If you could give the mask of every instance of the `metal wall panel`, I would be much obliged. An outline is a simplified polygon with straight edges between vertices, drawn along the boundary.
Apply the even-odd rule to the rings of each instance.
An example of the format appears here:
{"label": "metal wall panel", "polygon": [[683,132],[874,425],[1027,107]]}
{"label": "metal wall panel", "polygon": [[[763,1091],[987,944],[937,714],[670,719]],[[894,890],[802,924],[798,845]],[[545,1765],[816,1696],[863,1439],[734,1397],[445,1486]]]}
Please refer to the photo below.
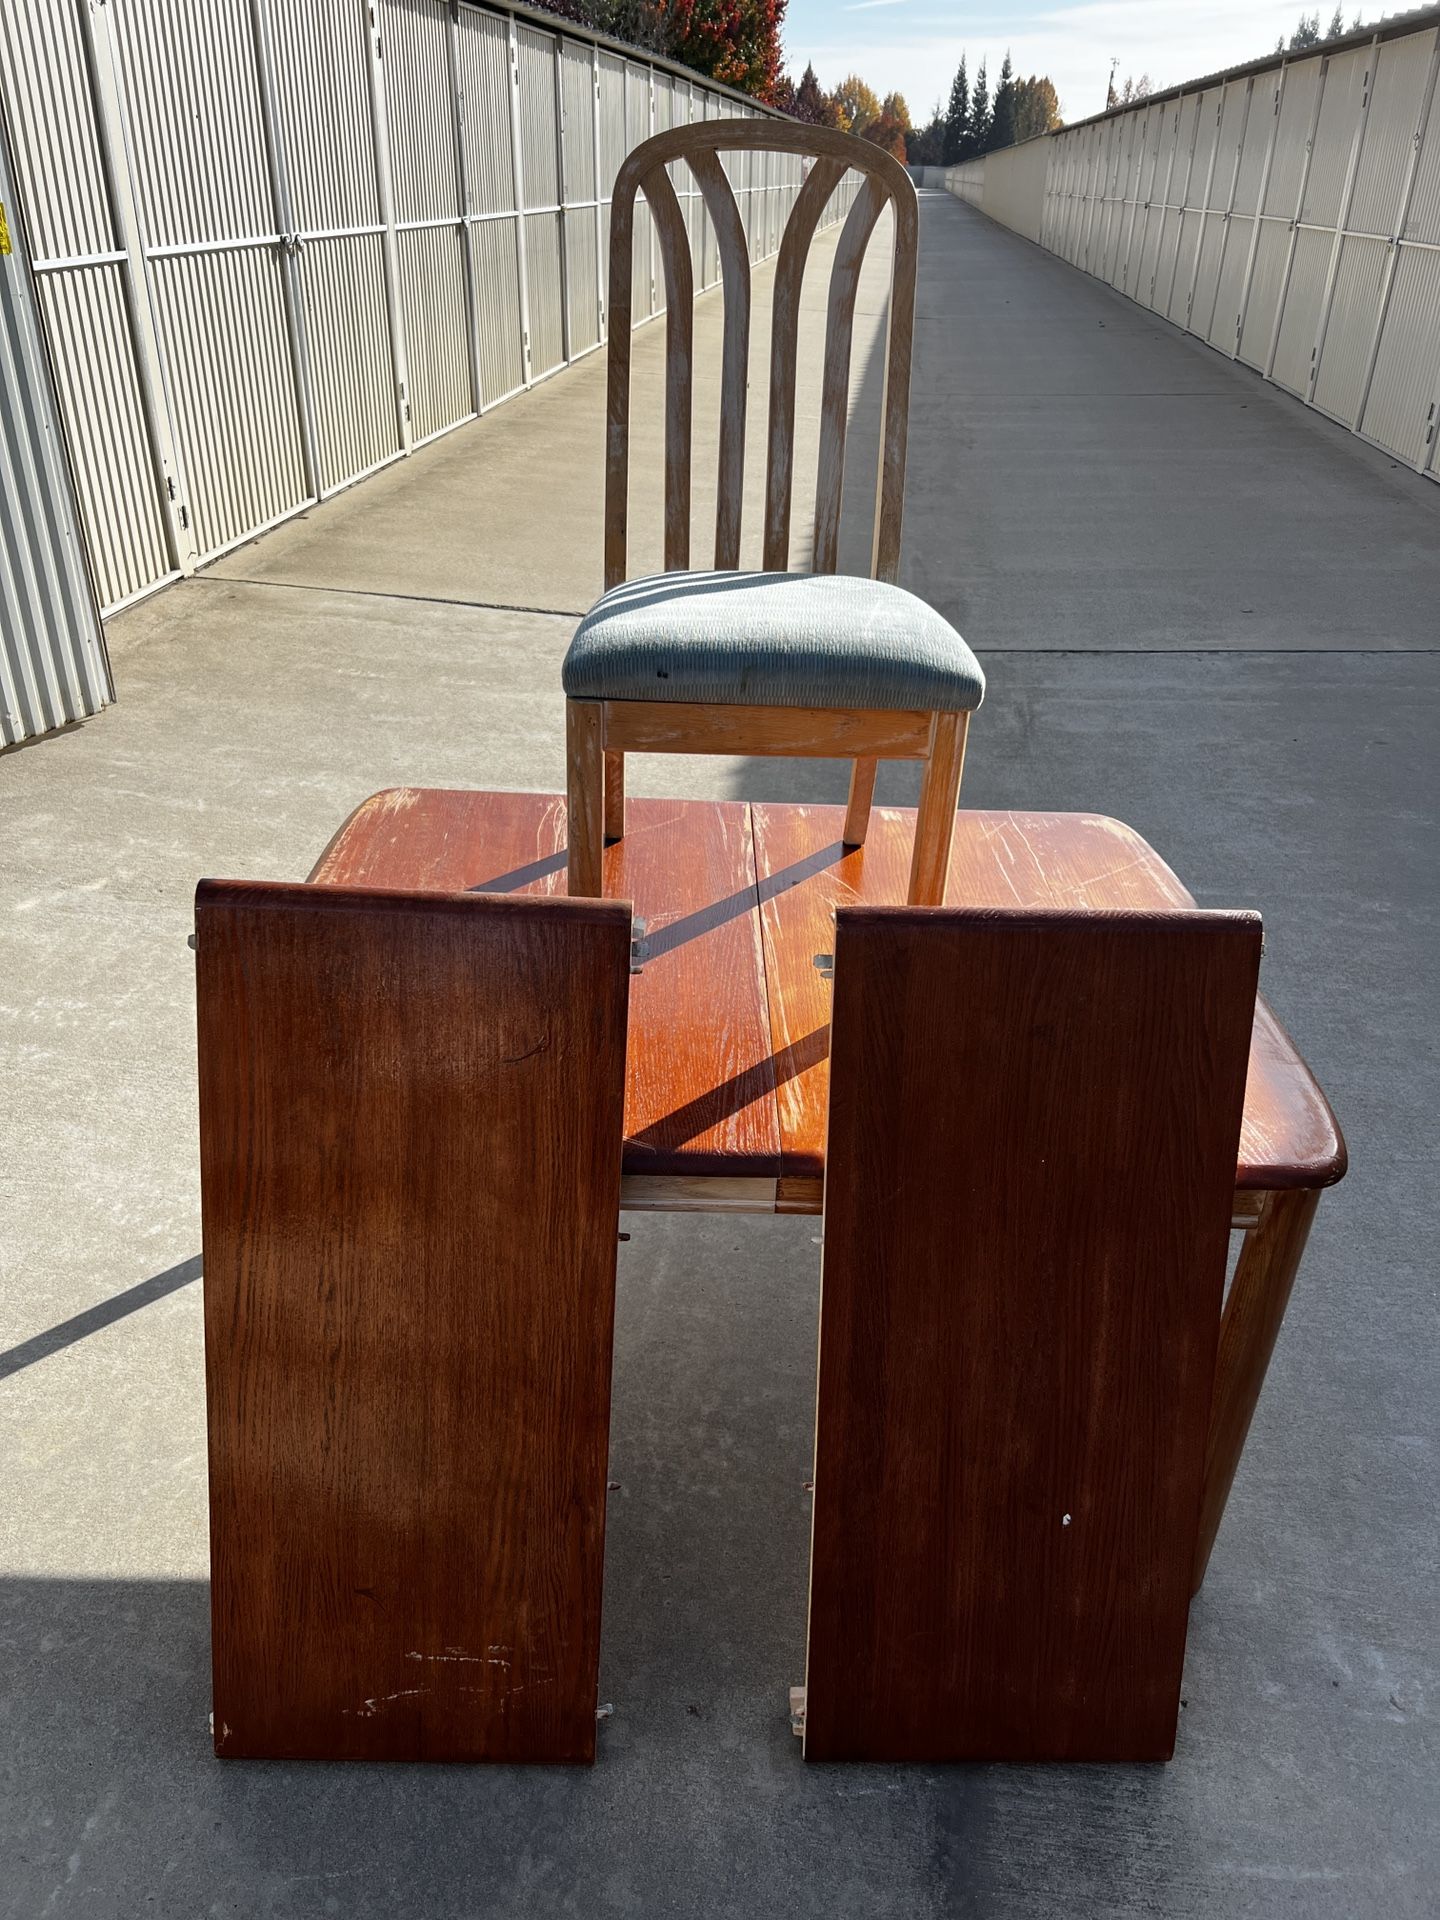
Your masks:
{"label": "metal wall panel", "polygon": [[1426,135],[1420,153],[1409,209],[1404,225],[1404,237],[1430,244],[1440,244],[1440,115],[1432,92]]}
{"label": "metal wall panel", "polygon": [[311,499],[302,462],[297,397],[290,357],[284,288],[274,249],[279,236],[269,174],[249,12],[231,0],[192,6],[181,0],[114,0],[112,7],[128,113],[128,147],[159,340],[199,559],[210,558]]}
{"label": "metal wall panel", "polygon": [[27,5],[0,8],[0,52],[4,65],[17,172],[36,260],[106,255],[119,246],[106,194],[102,156],[88,81],[84,45],[73,0],[27,0]]}
{"label": "metal wall panel", "polygon": [[307,500],[277,261],[270,248],[229,248],[212,251],[188,251],[152,261],[156,311],[200,556],[221,553],[257,530],[297,510]]}
{"label": "metal wall panel", "polygon": [[1305,167],[1325,61],[1314,57],[1285,67],[1275,150],[1263,202],[1263,213],[1290,221],[1298,215]]}
{"label": "metal wall panel", "polygon": [[589,47],[566,38],[561,46],[563,129],[562,139],[566,204],[573,206],[593,201],[597,195],[594,131],[595,83],[592,57]]}
{"label": "metal wall panel", "polygon": [[566,297],[571,358],[599,346],[602,338],[598,292],[597,227],[593,212],[589,207],[568,210],[565,215]]}
{"label": "metal wall panel", "polygon": [[[462,0],[29,0],[0,12],[0,77],[15,126],[22,201],[31,209],[42,321],[58,368],[58,402],[74,459],[84,535],[104,606],[115,607],[444,431],[602,343],[609,194],[624,153],[656,128],[754,111],[665,66],[603,50],[579,28],[553,29]],[[789,159],[739,168],[746,224],[757,258],[776,248],[801,172]],[[713,236],[688,167],[673,168],[704,287],[719,279]],[[636,217],[635,319],[659,309],[648,207]],[[839,219],[855,197],[848,178],[829,213]]]}
{"label": "metal wall panel", "polygon": [[432,0],[379,0],[378,30],[383,50],[387,124],[395,216],[398,224],[458,219],[454,106],[449,71],[445,12]]}
{"label": "metal wall panel", "polygon": [[1386,43],[1378,49],[1361,153],[1347,227],[1350,232],[1389,238],[1396,234],[1402,194],[1413,156],[1436,36],[1433,31]]}
{"label": "metal wall panel", "polygon": [[370,110],[364,18],[348,0],[309,0],[304,11],[268,0],[267,23],[273,80],[277,139],[282,159],[289,222],[298,243],[296,269],[301,309],[300,328],[314,418],[319,492],[327,495],[399,455],[401,447],[395,374],[389,349],[385,265],[376,159]]}
{"label": "metal wall panel", "polygon": [[26,211],[41,320],[51,345],[63,428],[73,456],[86,542],[103,604],[120,604],[175,570],[161,503],[163,480],[151,449],[125,285],[123,243],[112,216],[84,41],[73,0],[31,0],[31,5],[0,9],[0,50],[8,96],[17,194]]}
{"label": "metal wall panel", "polygon": [[[99,711],[110,697],[108,670],[82,542],[82,531],[66,466],[30,276],[22,249],[6,249],[0,256],[0,745],[14,744]],[[0,138],[0,200],[15,216],[16,194],[4,138]]]}
{"label": "metal wall panel", "polygon": [[1261,220],[1238,358],[1262,373],[1266,369],[1277,316],[1280,295],[1291,250],[1292,237],[1288,222]]}
{"label": "metal wall panel", "polygon": [[[1372,238],[1347,236],[1342,243],[1332,299],[1332,320],[1325,332],[1313,396],[1316,407],[1349,428],[1355,425],[1362,383],[1368,364],[1375,317],[1378,311],[1389,250],[1386,242]],[[1370,324],[1347,324],[1349,316],[1367,316]]]}
{"label": "metal wall panel", "polygon": [[1244,282],[1250,259],[1250,242],[1255,224],[1253,220],[1232,214],[1228,221],[1224,251],[1207,339],[1211,345],[1228,354],[1234,355],[1240,333],[1240,312]]}
{"label": "metal wall panel", "polygon": [[1435,320],[1440,311],[1440,249],[1404,249],[1399,262],[1362,423],[1363,434],[1417,467],[1433,455],[1436,426],[1436,399],[1440,381],[1440,331]]}
{"label": "metal wall panel", "polygon": [[1307,395],[1315,357],[1315,343],[1332,249],[1332,235],[1324,230],[1301,228],[1296,232],[1272,374],[1274,381],[1302,398]]}
{"label": "metal wall panel", "polygon": [[519,275],[517,226],[515,220],[489,220],[474,225],[472,232],[477,288],[479,343],[483,397],[487,407],[509,396],[523,386],[525,375],[523,347],[519,317]]}
{"label": "metal wall panel", "polygon": [[1218,77],[1200,90],[1151,101],[945,171],[946,188],[1254,369],[1424,471],[1440,475],[1440,61],[1434,12],[1418,23],[1388,23],[1305,57]]}
{"label": "metal wall panel", "polygon": [[402,230],[399,235],[399,262],[414,437],[417,442],[429,439],[468,418],[475,410],[467,345],[468,319],[462,246],[458,229],[448,225]]}
{"label": "metal wall panel", "polygon": [[172,571],[157,478],[148,442],[119,266],[103,265],[37,274],[38,303],[51,350],[66,444],[71,450],[84,534],[102,604],[121,605]]}
{"label": "metal wall panel", "polygon": [[459,65],[463,112],[463,152],[467,184],[468,211],[473,215],[515,210],[516,206],[514,167],[508,110],[503,111],[510,86],[507,26],[504,18],[467,5],[460,7],[458,27]]}
{"label": "metal wall panel", "polygon": [[515,30],[519,80],[520,134],[524,179],[526,209],[554,209],[559,205],[559,133],[556,96],[558,44],[556,36],[522,25]]}
{"label": "metal wall panel", "polygon": [[626,108],[626,66],[622,59],[607,51],[601,51],[599,58],[600,155],[601,159],[600,189],[602,198],[608,200],[613,190],[615,178],[631,143],[627,137]]}
{"label": "metal wall panel", "polygon": [[112,0],[129,106],[132,160],[148,247],[184,247],[225,239],[250,239],[276,231],[266,168],[254,54],[247,11],[230,0]]}
{"label": "metal wall panel", "polygon": [[316,408],[322,487],[329,493],[396,457],[399,445],[388,341],[382,242],[378,232],[307,243],[300,259]]}
{"label": "metal wall panel", "polygon": [[1372,54],[1366,47],[1330,58],[1325,65],[1321,104],[1301,212],[1302,224],[1334,228],[1339,217],[1365,101]]}
{"label": "metal wall panel", "polygon": [[525,221],[525,239],[530,296],[532,378],[540,378],[564,364],[564,315],[562,291],[560,214],[554,212],[527,214]]}

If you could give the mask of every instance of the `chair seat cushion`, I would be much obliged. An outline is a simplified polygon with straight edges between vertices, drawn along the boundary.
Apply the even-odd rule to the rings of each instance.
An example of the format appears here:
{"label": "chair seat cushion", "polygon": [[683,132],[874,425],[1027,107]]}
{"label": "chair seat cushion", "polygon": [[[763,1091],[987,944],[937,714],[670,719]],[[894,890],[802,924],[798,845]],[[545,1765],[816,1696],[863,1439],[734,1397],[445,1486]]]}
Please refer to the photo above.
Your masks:
{"label": "chair seat cushion", "polygon": [[623,583],[607,592],[583,618],[566,656],[561,676],[566,696],[595,699],[854,709],[973,710],[982,703],[985,675],[964,640],[938,613],[904,589],[870,578],[766,572],[669,572]]}

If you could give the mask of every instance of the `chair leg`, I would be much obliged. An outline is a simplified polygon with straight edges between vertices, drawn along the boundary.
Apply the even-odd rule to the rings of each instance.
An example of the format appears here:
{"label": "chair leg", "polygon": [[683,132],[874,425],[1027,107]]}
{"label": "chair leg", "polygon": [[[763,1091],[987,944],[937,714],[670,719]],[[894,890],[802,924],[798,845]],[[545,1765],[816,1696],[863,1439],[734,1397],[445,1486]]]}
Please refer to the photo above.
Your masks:
{"label": "chair leg", "polygon": [[600,702],[585,700],[567,700],[567,817],[568,863],[567,890],[570,895],[599,898],[602,892],[602,867],[604,792],[603,716]]}
{"label": "chair leg", "polygon": [[1208,1439],[1192,1591],[1199,1592],[1320,1198],[1318,1189],[1272,1193],[1260,1223],[1248,1232],[1222,1316]]}
{"label": "chair leg", "polygon": [[621,840],[624,834],[625,758],[623,751],[606,748],[604,752],[604,837],[607,844]]}
{"label": "chair leg", "polygon": [[969,717],[967,712],[934,714],[930,754],[924,770],[913,844],[908,894],[909,905],[943,905]]}
{"label": "chair leg", "polygon": [[878,768],[877,759],[856,759],[852,764],[847,809],[843,832],[843,844],[848,847],[858,847],[864,845]]}

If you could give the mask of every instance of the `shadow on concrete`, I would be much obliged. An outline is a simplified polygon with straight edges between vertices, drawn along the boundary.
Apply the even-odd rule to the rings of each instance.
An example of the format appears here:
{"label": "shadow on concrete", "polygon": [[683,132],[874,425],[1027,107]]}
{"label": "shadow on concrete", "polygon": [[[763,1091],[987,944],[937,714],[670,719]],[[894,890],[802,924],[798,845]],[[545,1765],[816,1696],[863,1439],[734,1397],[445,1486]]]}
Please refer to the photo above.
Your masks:
{"label": "shadow on concrete", "polygon": [[202,1267],[198,1254],[54,1326],[20,1344],[0,1352],[0,1381],[5,1379],[103,1329],[200,1278]]}

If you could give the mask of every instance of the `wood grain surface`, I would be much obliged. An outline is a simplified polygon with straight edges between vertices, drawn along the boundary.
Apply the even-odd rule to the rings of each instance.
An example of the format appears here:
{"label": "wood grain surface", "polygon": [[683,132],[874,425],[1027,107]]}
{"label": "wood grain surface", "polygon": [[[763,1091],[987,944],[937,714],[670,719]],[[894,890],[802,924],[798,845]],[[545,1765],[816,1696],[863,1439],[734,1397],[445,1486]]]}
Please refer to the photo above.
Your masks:
{"label": "wood grain surface", "polygon": [[[824,1160],[828,1077],[829,989],[813,968],[814,954],[834,949],[834,910],[841,905],[896,903],[905,900],[914,816],[909,810],[876,809],[865,847],[848,851],[842,846],[843,808],[756,805],[751,808],[765,935],[766,972],[780,1115],[782,1178],[817,1207]],[[1194,906],[1193,898],[1158,854],[1133,829],[1099,815],[964,811],[957,813],[946,899],[951,906],[1072,906],[1145,910]],[[1262,999],[1257,1005],[1236,1186],[1250,1191],[1320,1187],[1339,1181],[1346,1169],[1345,1147],[1329,1105],[1297,1050]]]}
{"label": "wood grain surface", "polygon": [[[779,1170],[779,1138],[749,808],[744,804],[633,799],[625,839],[603,850],[604,892],[610,898],[628,899],[647,928],[641,943],[641,970],[631,981],[624,1162],[626,1174],[772,1178]],[[331,884],[562,894],[566,878],[566,806],[560,796],[398,788],[371,797],[349,818],[312,871],[313,881]]]}
{"label": "wood grain surface", "polygon": [[[642,1132],[677,1112],[717,1120],[686,1142],[676,1121],[665,1130],[665,1165],[678,1174],[709,1167],[718,1177],[779,1171],[781,1211],[819,1212],[828,1096],[829,990],[814,968],[814,955],[833,950],[836,905],[901,902],[909,879],[914,813],[903,809],[875,809],[865,847],[844,849],[842,807],[674,802],[631,800],[632,829],[665,844],[665,856],[626,866],[617,847],[605,849],[605,893],[620,897],[621,881],[637,889],[636,914],[693,936],[684,964],[649,962],[635,983],[630,1025],[633,1062],[662,1060],[675,1035],[685,1078],[667,1092],[662,1075],[632,1068],[626,1126]],[[339,831],[312,873],[317,882],[554,893],[565,891],[566,809],[561,796],[396,789],[369,798]],[[959,811],[956,819],[947,895],[949,905],[1066,905],[1144,909],[1192,906],[1192,897],[1158,854],[1133,829],[1097,815]],[[1257,1004],[1236,1186],[1250,1192],[1324,1187],[1344,1177],[1347,1153],[1330,1107],[1299,1053],[1262,999]],[[752,886],[761,909],[763,962],[736,923]],[[662,1172],[645,1145],[626,1147],[626,1172]],[[765,1119],[765,1061],[775,1089],[773,1119]],[[724,1101],[752,1094],[723,1114]]]}
{"label": "wood grain surface", "polygon": [[[622,904],[204,882],[196,906],[205,1326],[210,1465],[215,1749],[222,1756],[587,1761],[594,1755],[630,920]],[[388,796],[367,818],[370,860],[396,859],[395,823],[425,814]],[[435,875],[447,869],[441,838],[412,835],[404,863]]]}
{"label": "wood grain surface", "polygon": [[1160,1760],[1173,1751],[1240,1122],[1261,944],[1259,918],[1243,914],[850,908],[838,914],[804,1740],[808,1759]]}

